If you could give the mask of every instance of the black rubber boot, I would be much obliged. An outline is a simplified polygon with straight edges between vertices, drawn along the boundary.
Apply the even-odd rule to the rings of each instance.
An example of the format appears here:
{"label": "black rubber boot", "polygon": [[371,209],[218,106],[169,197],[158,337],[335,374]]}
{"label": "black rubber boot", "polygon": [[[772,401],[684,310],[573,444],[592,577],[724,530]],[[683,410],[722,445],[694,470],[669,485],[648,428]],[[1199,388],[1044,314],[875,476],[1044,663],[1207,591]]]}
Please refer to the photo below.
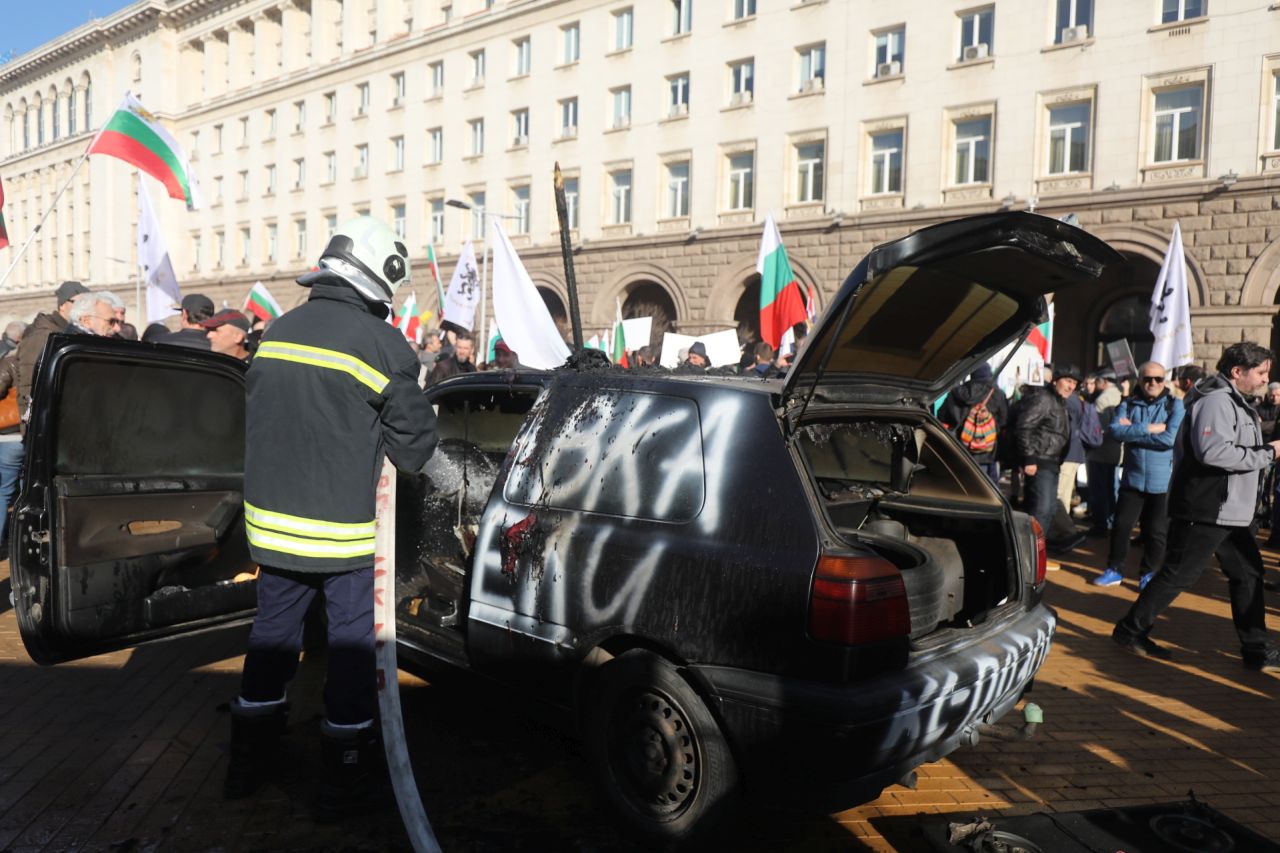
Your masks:
{"label": "black rubber boot", "polygon": [[321,724],[322,744],[322,773],[314,814],[317,822],[332,822],[392,801],[381,739],[375,726],[354,730],[335,727],[326,720]]}
{"label": "black rubber boot", "polygon": [[278,755],[280,738],[286,732],[289,708],[286,703],[265,707],[243,707],[238,699],[231,703],[231,738],[229,750],[229,763],[223,791],[224,798],[232,800],[246,798],[258,790],[268,775]]}

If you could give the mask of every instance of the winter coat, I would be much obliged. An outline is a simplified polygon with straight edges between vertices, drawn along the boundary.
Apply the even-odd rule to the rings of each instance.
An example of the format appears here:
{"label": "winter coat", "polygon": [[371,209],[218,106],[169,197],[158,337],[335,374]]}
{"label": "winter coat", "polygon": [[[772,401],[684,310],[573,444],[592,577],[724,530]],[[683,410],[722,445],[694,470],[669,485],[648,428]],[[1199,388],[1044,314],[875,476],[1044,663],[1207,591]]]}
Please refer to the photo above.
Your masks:
{"label": "winter coat", "polygon": [[184,328],[156,338],[154,342],[171,346],[177,346],[195,349],[210,350],[211,344],[207,336],[208,332],[198,329]]}
{"label": "winter coat", "polygon": [[[1009,419],[1009,404],[1006,396],[995,384],[994,379],[983,380],[971,379],[959,385],[949,393],[938,413],[939,420],[952,432],[958,434],[973,407],[987,398],[986,406],[996,423],[998,430],[1004,431]],[[999,445],[998,444],[988,453],[971,453],[976,462],[983,463],[994,461]]]}
{"label": "winter coat", "polygon": [[1235,527],[1245,527],[1252,523],[1256,506],[1259,478],[1275,457],[1272,447],[1264,443],[1258,414],[1226,377],[1219,373],[1205,378],[1195,385],[1185,398],[1186,416],[1175,440],[1173,470],[1169,493],[1169,513],[1172,518]]}
{"label": "winter coat", "polygon": [[1013,436],[1019,465],[1061,464],[1066,453],[1071,431],[1065,400],[1050,387],[1027,386],[1016,408],[1014,420]]}
{"label": "winter coat", "polygon": [[1094,407],[1075,394],[1064,400],[1068,412],[1070,427],[1070,436],[1064,461],[1083,464],[1086,460],[1086,453],[1091,449],[1100,445],[1103,437],[1101,425]]}
{"label": "winter coat", "polygon": [[347,284],[321,280],[313,286],[309,301],[279,317],[265,334],[247,374],[244,510],[251,557],[260,565],[303,572],[335,573],[372,565],[374,557],[375,493],[385,454],[400,470],[417,471],[428,461],[436,444],[435,415],[417,382],[418,362],[402,333],[373,314],[369,305]]}
{"label": "winter coat", "polygon": [[17,349],[18,389],[18,402],[20,411],[25,413],[28,409],[36,368],[48,338],[52,334],[66,332],[68,325],[67,320],[57,313],[42,313],[37,315],[27,329]]}
{"label": "winter coat", "polygon": [[[1173,464],[1173,447],[1185,413],[1184,404],[1166,389],[1156,399],[1148,400],[1141,394],[1132,395],[1118,406],[1107,432],[1124,446],[1124,461],[1121,480],[1121,486],[1149,494],[1162,494],[1168,491]],[[1166,424],[1166,431],[1158,433],[1148,432],[1148,426],[1153,424]],[[1132,422],[1128,425],[1121,425],[1122,418]]]}
{"label": "winter coat", "polygon": [[426,386],[430,386],[460,374],[477,372],[476,365],[471,361],[461,362],[454,356],[448,356],[436,362],[426,379]]}
{"label": "winter coat", "polygon": [[1124,445],[1112,435],[1108,427],[1114,421],[1116,408],[1121,405],[1122,397],[1120,390],[1115,384],[1109,384],[1106,390],[1100,393],[1092,402],[1101,424],[1104,428],[1103,441],[1101,445],[1086,452],[1087,462],[1111,465],[1118,465],[1121,461]]}

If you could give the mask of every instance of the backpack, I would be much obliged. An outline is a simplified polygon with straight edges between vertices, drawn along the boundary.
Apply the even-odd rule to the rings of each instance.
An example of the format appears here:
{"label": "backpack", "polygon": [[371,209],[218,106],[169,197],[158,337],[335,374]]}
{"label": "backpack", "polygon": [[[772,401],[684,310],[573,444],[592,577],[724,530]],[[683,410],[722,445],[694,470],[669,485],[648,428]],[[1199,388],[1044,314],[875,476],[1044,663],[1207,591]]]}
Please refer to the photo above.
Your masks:
{"label": "backpack", "polygon": [[994,387],[982,401],[974,405],[967,414],[957,433],[960,443],[973,454],[989,453],[996,448],[998,428],[997,422],[986,405],[994,392]]}

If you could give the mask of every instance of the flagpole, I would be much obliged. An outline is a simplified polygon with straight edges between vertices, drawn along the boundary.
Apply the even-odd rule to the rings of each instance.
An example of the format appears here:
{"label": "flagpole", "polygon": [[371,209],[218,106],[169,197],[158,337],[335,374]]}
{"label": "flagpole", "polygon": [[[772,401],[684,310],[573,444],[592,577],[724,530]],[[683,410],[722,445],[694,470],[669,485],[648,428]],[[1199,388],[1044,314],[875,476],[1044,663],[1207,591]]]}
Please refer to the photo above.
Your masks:
{"label": "flagpole", "polygon": [[[489,223],[486,210],[481,207],[482,227],[482,284],[480,308],[481,312],[480,322],[481,340],[477,342],[474,348],[477,356],[483,351],[485,362],[488,358],[488,331],[487,308],[487,293],[488,279],[487,268]],[[480,363],[477,357],[477,365]]]}
{"label": "flagpole", "polygon": [[0,279],[0,290],[2,290],[5,283],[39,232],[60,199],[76,176],[86,160],[92,148],[102,133],[105,125],[97,130],[69,176],[53,199],[3,275]]}

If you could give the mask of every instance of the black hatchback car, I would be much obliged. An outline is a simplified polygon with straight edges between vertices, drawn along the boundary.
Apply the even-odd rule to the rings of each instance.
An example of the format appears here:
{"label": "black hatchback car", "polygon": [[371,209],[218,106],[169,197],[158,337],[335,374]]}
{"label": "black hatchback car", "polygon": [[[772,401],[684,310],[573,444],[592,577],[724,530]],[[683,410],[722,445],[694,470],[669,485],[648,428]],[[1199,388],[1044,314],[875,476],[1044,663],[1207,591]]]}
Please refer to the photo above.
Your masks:
{"label": "black hatchback car", "polygon": [[[1086,232],[1036,214],[1006,213],[948,222],[874,249],[850,274],[784,381],[602,370],[470,374],[429,389],[439,416],[440,448],[424,472],[400,475],[396,528],[399,650],[492,674],[573,709],[594,773],[622,819],[655,842],[683,841],[710,828],[744,790],[817,785],[855,804],[964,744],[1016,704],[1048,654],[1056,616],[1042,601],[1044,540],[1028,516],[1014,511],[931,413],[928,403],[1043,317],[1044,296],[1096,278],[1120,256]],[[249,618],[255,595],[241,509],[244,398],[242,365],[220,356],[134,343],[64,335],[50,340],[37,381],[25,484],[15,510],[11,566],[21,635],[35,661],[52,663]]]}

